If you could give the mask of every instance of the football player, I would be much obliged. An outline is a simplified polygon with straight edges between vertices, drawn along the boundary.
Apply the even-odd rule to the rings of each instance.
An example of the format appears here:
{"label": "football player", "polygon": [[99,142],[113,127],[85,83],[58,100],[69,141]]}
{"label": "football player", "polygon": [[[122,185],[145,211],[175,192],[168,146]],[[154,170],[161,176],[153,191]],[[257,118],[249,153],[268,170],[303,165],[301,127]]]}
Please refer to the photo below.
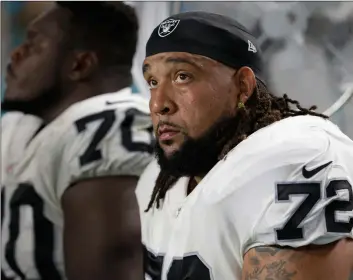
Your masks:
{"label": "football player", "polygon": [[203,12],[189,12],[172,16],[155,28],[147,44],[143,72],[151,90],[150,109],[157,141],[157,162],[152,162],[141,177],[136,191],[142,215],[142,238],[145,249],[145,279],[180,280],[232,280],[347,280],[353,267],[353,194],[353,142],[323,115],[314,112],[314,108],[306,109],[287,96],[277,97],[267,89],[260,53],[255,39],[246,29],[231,18]]}
{"label": "football player", "polygon": [[2,279],[42,279],[49,280],[66,279],[83,280],[122,279],[142,279],[142,254],[139,212],[135,192],[138,176],[151,160],[153,136],[147,101],[129,91],[132,80],[130,71],[136,47],[138,24],[134,9],[122,2],[108,4],[103,2],[58,2],[53,8],[36,18],[28,27],[26,40],[13,51],[7,71],[7,85],[3,105],[4,110],[22,112],[5,115],[2,121],[2,131],[8,136],[2,144],[3,167],[5,175],[2,179]]}

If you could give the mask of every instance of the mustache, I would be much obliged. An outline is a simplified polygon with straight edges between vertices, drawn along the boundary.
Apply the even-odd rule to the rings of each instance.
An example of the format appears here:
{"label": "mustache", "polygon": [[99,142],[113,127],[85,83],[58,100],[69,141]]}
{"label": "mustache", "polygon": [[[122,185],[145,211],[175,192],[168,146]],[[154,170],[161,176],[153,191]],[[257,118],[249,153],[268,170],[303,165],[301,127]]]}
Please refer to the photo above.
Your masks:
{"label": "mustache", "polygon": [[155,132],[157,132],[159,130],[160,126],[165,125],[175,128],[181,132],[181,133],[186,134],[185,129],[182,127],[174,123],[167,121],[159,121],[156,127]]}

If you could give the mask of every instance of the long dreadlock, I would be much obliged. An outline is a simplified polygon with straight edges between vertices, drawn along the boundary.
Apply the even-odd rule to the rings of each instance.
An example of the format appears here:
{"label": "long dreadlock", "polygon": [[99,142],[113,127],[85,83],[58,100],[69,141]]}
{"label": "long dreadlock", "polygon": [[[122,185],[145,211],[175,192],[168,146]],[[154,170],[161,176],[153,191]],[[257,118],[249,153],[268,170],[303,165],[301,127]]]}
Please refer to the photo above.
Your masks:
{"label": "long dreadlock", "polygon": [[[317,106],[312,106],[308,109],[302,107],[298,101],[290,99],[285,93],[282,97],[277,97],[271,93],[263,82],[257,79],[257,86],[254,93],[247,102],[245,107],[238,109],[237,116],[237,128],[234,136],[229,139],[226,134],[224,137],[225,144],[223,149],[218,158],[220,160],[226,156],[230,150],[231,150],[250,135],[258,130],[267,126],[277,121],[293,116],[307,115],[318,116],[326,119],[328,116],[315,112]],[[164,199],[168,190],[178,181],[179,177],[172,175],[167,172],[162,170],[159,174],[156,181],[154,189],[152,193],[150,201],[145,212],[149,211],[155,202],[158,209],[160,205],[160,201]],[[296,106],[296,110],[291,108],[291,104]]]}

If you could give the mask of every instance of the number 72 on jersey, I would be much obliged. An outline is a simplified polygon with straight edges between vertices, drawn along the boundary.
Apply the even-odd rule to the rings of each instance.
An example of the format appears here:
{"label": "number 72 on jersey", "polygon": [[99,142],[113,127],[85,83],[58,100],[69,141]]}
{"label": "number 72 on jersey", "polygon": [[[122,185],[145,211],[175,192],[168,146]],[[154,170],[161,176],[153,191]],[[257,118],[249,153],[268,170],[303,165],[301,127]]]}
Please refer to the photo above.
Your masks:
{"label": "number 72 on jersey", "polygon": [[[275,230],[277,240],[281,241],[288,240],[300,240],[304,238],[303,227],[299,226],[308,216],[320,199],[331,200],[324,208],[324,214],[327,232],[332,233],[337,233],[348,234],[352,231],[353,225],[353,197],[352,186],[348,180],[338,179],[330,181],[325,189],[324,193],[322,193],[320,182],[288,183],[276,184],[276,203],[291,203],[291,197],[294,196],[307,196],[306,197],[289,218],[283,227]],[[346,220],[348,221],[338,221],[337,217],[338,213],[350,214],[348,213],[351,212],[351,217]]]}

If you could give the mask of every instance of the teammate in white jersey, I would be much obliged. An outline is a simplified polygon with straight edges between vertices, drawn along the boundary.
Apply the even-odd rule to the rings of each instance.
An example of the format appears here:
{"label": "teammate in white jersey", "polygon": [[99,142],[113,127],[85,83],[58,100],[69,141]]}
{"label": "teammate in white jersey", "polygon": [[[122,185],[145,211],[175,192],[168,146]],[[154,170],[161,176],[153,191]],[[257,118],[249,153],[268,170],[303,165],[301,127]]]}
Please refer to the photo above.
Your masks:
{"label": "teammate in white jersey", "polygon": [[102,2],[59,2],[51,9],[34,20],[28,28],[26,41],[13,52],[7,74],[7,86],[2,109],[9,111],[22,111],[11,121],[7,121],[13,115],[5,115],[2,121],[2,131],[8,136],[2,144],[3,168],[5,175],[2,179],[2,279],[41,279],[45,280],[68,279],[80,280],[123,279],[142,279],[142,255],[139,212],[135,192],[138,177],[151,160],[153,136],[147,101],[140,97],[132,94],[129,87],[132,81],[130,70],[136,46],[138,25],[134,10],[122,2],[107,5]]}
{"label": "teammate in white jersey", "polygon": [[152,162],[141,177],[137,189],[137,193],[142,221],[142,240],[145,247],[145,279],[160,280],[258,280],[347,280],[353,267],[353,197],[352,193],[353,175],[353,142],[323,115],[313,112],[314,108],[306,109],[286,96],[278,97],[270,93],[264,82],[260,53],[254,37],[242,26],[232,19],[219,15],[200,12],[190,12],[172,16],[161,23],[153,32],[147,44],[143,71],[151,92],[150,109],[157,141],[157,162]]}

